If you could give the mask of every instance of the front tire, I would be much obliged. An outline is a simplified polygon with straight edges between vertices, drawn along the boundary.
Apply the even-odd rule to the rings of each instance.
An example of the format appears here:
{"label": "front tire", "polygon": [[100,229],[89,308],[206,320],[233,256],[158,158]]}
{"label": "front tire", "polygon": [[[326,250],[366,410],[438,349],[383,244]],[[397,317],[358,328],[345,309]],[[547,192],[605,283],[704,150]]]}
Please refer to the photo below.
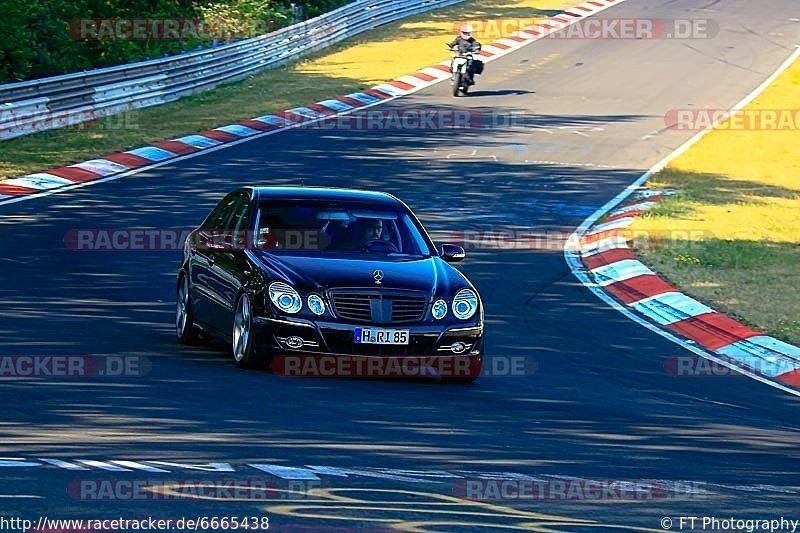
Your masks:
{"label": "front tire", "polygon": [[197,344],[199,337],[199,330],[193,326],[193,314],[192,310],[189,283],[187,275],[182,275],[179,282],[177,290],[176,307],[176,317],[175,321],[176,329],[176,334],[180,343],[187,345]]}
{"label": "front tire", "polygon": [[252,306],[248,294],[242,294],[239,298],[234,316],[232,349],[235,363],[239,368],[252,369],[260,366],[261,362],[256,352],[253,332],[252,329]]}
{"label": "front tire", "polygon": [[456,97],[460,96],[461,87],[462,83],[462,74],[458,71],[454,76],[453,92],[453,96]]}

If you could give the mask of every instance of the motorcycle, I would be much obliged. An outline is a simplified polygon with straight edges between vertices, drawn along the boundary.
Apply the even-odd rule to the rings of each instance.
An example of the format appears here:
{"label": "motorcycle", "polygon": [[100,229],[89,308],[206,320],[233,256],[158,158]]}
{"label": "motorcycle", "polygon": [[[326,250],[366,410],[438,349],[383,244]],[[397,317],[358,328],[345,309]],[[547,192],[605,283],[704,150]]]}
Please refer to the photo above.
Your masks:
{"label": "motorcycle", "polygon": [[457,97],[462,94],[466,96],[468,94],[469,88],[474,83],[474,76],[472,84],[470,82],[470,68],[473,69],[473,76],[476,73],[473,68],[474,65],[481,62],[475,60],[472,53],[461,54],[456,50],[450,49],[454,56],[451,62],[451,67],[453,92],[453,96]]}

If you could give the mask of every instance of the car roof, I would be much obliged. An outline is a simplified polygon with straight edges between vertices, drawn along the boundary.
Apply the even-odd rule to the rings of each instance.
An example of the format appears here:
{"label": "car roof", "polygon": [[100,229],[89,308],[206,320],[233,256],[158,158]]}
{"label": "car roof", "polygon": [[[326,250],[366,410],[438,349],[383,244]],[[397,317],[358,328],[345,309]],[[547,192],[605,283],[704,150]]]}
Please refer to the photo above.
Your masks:
{"label": "car roof", "polygon": [[351,189],[318,187],[246,187],[254,192],[253,199],[264,199],[331,200],[342,200],[359,201],[387,205],[403,205],[400,201],[392,195],[380,192]]}

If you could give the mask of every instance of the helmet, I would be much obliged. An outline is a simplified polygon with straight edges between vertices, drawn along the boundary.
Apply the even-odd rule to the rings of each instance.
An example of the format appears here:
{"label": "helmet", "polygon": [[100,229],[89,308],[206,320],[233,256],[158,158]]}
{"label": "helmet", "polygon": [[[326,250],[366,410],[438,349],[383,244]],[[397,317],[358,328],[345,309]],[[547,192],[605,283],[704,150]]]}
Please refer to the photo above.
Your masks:
{"label": "helmet", "polygon": [[466,34],[470,34],[473,32],[473,28],[471,24],[467,23],[466,23],[461,26],[460,30],[461,32]]}

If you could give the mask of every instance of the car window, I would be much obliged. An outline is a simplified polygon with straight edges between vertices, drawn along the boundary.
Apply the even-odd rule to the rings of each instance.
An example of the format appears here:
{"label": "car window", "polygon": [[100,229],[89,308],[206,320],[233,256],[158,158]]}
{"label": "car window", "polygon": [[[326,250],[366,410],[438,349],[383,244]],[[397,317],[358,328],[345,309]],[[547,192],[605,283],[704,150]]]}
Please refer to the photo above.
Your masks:
{"label": "car window", "polygon": [[222,200],[218,204],[204,222],[200,229],[210,232],[217,232],[225,230],[227,221],[230,220],[233,211],[236,206],[237,202],[240,198],[240,193],[234,193],[227,196]]}
{"label": "car window", "polygon": [[248,242],[247,231],[247,224],[250,202],[247,194],[241,194],[237,202],[233,208],[231,217],[226,223],[225,231],[231,235],[233,239],[232,242],[237,244],[241,247],[246,246]]}
{"label": "car window", "polygon": [[374,255],[415,256],[426,256],[431,254],[431,249],[410,216],[398,208],[391,206],[378,206],[356,202],[338,201],[333,202],[317,201],[294,202],[277,200],[260,202],[256,246],[279,252],[312,254],[351,253]]}
{"label": "car window", "polygon": [[226,221],[225,228],[227,230],[236,232],[242,229],[248,211],[249,201],[248,197],[243,194],[238,197],[236,204],[233,207],[231,217]]}

